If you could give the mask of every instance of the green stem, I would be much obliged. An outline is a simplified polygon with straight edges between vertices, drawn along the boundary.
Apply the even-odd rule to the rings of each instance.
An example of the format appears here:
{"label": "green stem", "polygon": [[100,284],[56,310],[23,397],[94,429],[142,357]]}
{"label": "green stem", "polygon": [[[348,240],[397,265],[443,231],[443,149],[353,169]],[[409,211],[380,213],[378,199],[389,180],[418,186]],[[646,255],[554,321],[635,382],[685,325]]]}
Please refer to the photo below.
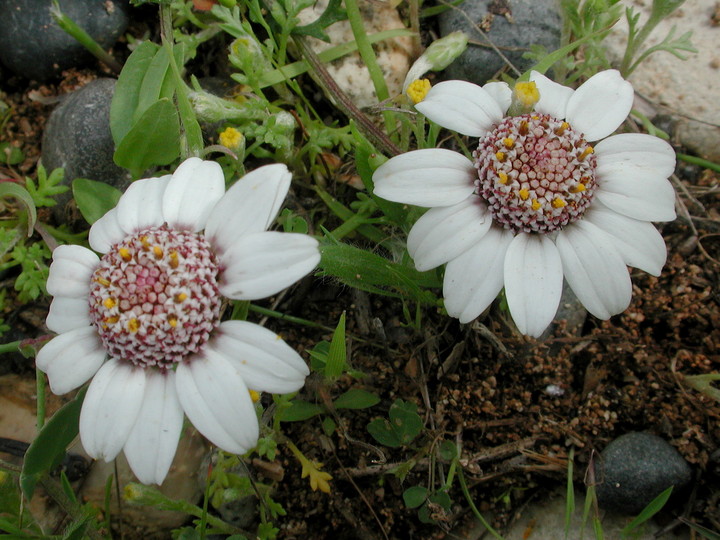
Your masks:
{"label": "green stem", "polygon": [[19,352],[20,348],[21,341],[16,341],[4,344],[0,344],[0,354],[16,352]]}
{"label": "green stem", "polygon": [[716,172],[720,172],[720,164],[698,157],[680,153],[677,153],[677,158],[683,161],[706,168],[712,170]]}
{"label": "green stem", "polygon": [[469,492],[463,473],[462,468],[457,468],[457,475],[464,495],[474,515],[493,537],[499,540],[504,540],[502,536],[496,531],[492,527],[481,514],[475,505]]}
{"label": "green stem", "polygon": [[266,316],[271,317],[301,325],[316,328],[320,328],[331,331],[335,329],[308,320],[284,314],[280,312],[252,304],[250,304],[248,310]]}
{"label": "green stem", "polygon": [[36,367],[36,384],[37,418],[36,423],[38,432],[41,430],[45,423],[46,411],[46,383],[45,374]]}

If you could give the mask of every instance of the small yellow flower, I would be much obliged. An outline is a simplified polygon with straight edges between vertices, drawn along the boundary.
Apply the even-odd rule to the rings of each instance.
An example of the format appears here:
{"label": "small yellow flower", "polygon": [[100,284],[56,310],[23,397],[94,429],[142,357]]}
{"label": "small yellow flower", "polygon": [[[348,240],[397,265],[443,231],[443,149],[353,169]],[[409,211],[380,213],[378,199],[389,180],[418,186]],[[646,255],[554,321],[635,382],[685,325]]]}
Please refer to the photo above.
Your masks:
{"label": "small yellow flower", "polygon": [[233,127],[228,127],[220,133],[219,138],[220,144],[226,147],[231,150],[237,150],[240,146],[243,141],[244,137],[240,131]]}
{"label": "small yellow flower", "polygon": [[407,94],[413,102],[415,104],[416,104],[424,100],[431,87],[431,82],[427,79],[416,79],[409,85],[406,91]]}
{"label": "small yellow flower", "polygon": [[539,100],[540,96],[536,83],[531,81],[532,82],[518,82],[515,86],[514,90],[515,98],[526,107],[531,107]]}

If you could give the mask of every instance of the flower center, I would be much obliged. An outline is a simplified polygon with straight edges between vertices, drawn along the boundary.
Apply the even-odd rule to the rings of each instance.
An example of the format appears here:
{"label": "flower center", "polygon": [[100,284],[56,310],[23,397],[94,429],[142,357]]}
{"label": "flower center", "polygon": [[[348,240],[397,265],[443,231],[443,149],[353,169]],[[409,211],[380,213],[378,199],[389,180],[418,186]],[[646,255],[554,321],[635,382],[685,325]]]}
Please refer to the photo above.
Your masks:
{"label": "flower center", "polygon": [[200,352],[212,332],[219,325],[221,301],[217,281],[219,266],[209,244],[202,235],[161,226],[145,230],[127,237],[102,258],[91,279],[89,302],[91,319],[98,329],[101,340],[112,357],[125,359],[141,367],[154,366],[169,368],[190,354]]}
{"label": "flower center", "polygon": [[487,203],[494,220],[514,232],[547,233],[559,230],[581,217],[591,202],[596,186],[595,173],[596,161],[592,146],[567,123],[545,114],[533,113],[506,118],[490,133],[481,139],[474,155],[478,176],[476,191]]}

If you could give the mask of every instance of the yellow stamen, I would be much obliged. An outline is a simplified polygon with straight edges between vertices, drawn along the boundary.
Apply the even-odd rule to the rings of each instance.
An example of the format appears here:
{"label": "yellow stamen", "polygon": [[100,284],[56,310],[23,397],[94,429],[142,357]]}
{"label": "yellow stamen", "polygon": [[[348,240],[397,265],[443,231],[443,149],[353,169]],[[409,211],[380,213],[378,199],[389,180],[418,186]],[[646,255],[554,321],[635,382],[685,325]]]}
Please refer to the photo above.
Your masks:
{"label": "yellow stamen", "polygon": [[188,295],[185,293],[179,293],[174,296],[174,302],[176,303],[180,303],[187,299]]}
{"label": "yellow stamen", "polygon": [[502,140],[503,143],[506,148],[511,149],[514,147],[515,143],[514,139],[510,137],[507,137]]}
{"label": "yellow stamen", "polygon": [[104,322],[110,324],[114,324],[118,322],[119,318],[118,316],[113,316],[111,317],[107,317],[103,319]]}
{"label": "yellow stamen", "polygon": [[260,395],[257,391],[250,389],[249,388],[249,393],[252,401],[253,403],[257,403],[260,399]]}
{"label": "yellow stamen", "polygon": [[169,255],[170,261],[170,267],[174,269],[178,267],[179,263],[178,253],[175,251],[171,251]]}
{"label": "yellow stamen", "polygon": [[562,122],[561,126],[555,129],[555,134],[559,136],[563,134],[567,128],[568,129],[570,127],[568,123],[566,122]]}
{"label": "yellow stamen", "polygon": [[582,192],[586,190],[586,186],[582,183],[579,183],[572,187],[568,190],[572,193],[578,193]]}
{"label": "yellow stamen", "polygon": [[519,82],[515,85],[514,92],[516,99],[522,103],[526,107],[530,107],[536,103],[537,103],[540,98],[540,94],[535,82],[529,81],[531,82]]}
{"label": "yellow stamen", "polygon": [[562,208],[566,206],[567,204],[564,200],[559,197],[557,197],[552,201],[552,206],[557,209],[558,208]]}
{"label": "yellow stamen", "polygon": [[117,303],[115,299],[111,297],[107,297],[103,302],[103,304],[107,309],[111,309],[117,305]]}
{"label": "yellow stamen", "polygon": [[519,197],[523,200],[527,200],[529,196],[529,191],[526,189],[520,189],[518,193]]}
{"label": "yellow stamen", "polygon": [[159,246],[154,246],[153,249],[153,253],[156,259],[159,260],[163,257],[163,251],[161,247]]}
{"label": "yellow stamen", "polygon": [[174,328],[177,326],[177,316],[173,314],[169,314],[171,315],[168,315],[168,322],[171,327]]}
{"label": "yellow stamen", "polygon": [[219,138],[219,143],[224,146],[231,150],[235,150],[239,149],[244,139],[243,135],[240,131],[233,127],[228,127],[220,133]]}
{"label": "yellow stamen", "polygon": [[532,209],[536,211],[540,209],[542,206],[542,205],[537,199],[533,199],[532,202]]}
{"label": "yellow stamen", "polygon": [[133,318],[128,321],[127,327],[129,331],[134,333],[138,331],[140,327],[140,322],[135,318]]}
{"label": "yellow stamen", "polygon": [[509,179],[507,174],[501,171],[499,173],[498,171],[499,182],[504,185],[506,185],[507,184]]}
{"label": "yellow stamen", "polygon": [[522,135],[526,135],[529,131],[528,126],[528,122],[524,120],[522,120],[518,129],[519,134]]}
{"label": "yellow stamen", "polygon": [[587,156],[594,153],[594,151],[593,147],[588,145],[578,157],[579,162],[580,161],[584,160]]}
{"label": "yellow stamen", "polygon": [[123,247],[118,249],[118,252],[122,259],[127,262],[131,260],[132,256],[129,249]]}
{"label": "yellow stamen", "polygon": [[104,278],[96,278],[95,281],[105,287],[109,287],[111,283],[110,282],[110,281]]}
{"label": "yellow stamen", "polygon": [[431,88],[431,82],[427,79],[417,79],[410,83],[406,91],[406,93],[415,105],[416,104],[424,100],[427,94]]}
{"label": "yellow stamen", "polygon": [[499,151],[495,153],[496,158],[501,162],[504,162],[506,158],[506,154],[504,152],[500,151]]}

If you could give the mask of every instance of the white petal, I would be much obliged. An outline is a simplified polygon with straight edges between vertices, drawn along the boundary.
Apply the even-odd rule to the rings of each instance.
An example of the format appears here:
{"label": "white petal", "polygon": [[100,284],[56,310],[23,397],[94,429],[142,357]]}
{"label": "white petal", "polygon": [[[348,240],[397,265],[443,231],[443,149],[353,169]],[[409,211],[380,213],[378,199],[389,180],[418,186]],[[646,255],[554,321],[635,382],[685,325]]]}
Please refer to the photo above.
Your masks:
{"label": "white petal", "polygon": [[475,189],[474,182],[477,177],[477,171],[472,162],[462,154],[447,149],[424,149],[405,153],[392,158],[378,167],[373,176],[376,195],[392,201],[427,207],[449,206],[459,203],[471,195]]}
{"label": "white petal", "polygon": [[600,201],[611,209],[632,218],[647,221],[672,221],[676,216],[674,207],[675,201],[675,192],[670,182],[664,178],[651,171],[635,171],[634,175],[620,172],[614,172],[597,176],[598,186],[595,195]]}
{"label": "white petal", "polygon": [[507,83],[503,82],[489,82],[481,87],[493,98],[500,108],[503,115],[508,109],[512,102],[512,91]]}
{"label": "white petal", "polygon": [[632,107],[634,92],[631,84],[623,79],[617,70],[605,70],[594,75],[578,88],[568,100],[566,112],[566,118],[574,130],[582,132],[588,141],[595,141],[606,137],[615,131],[627,117]]}
{"label": "white petal", "polygon": [[42,347],[36,358],[36,366],[42,371],[47,373],[51,389],[54,394],[61,395],[79,387],[90,379],[99,369],[106,357],[106,352],[94,327],[87,326],[82,328],[63,333],[54,338]]}
{"label": "white petal", "polygon": [[177,169],[170,180],[165,190],[163,197],[162,211],[164,219],[170,226],[181,229],[185,229],[197,232],[204,228],[215,204],[220,200],[224,193],[224,177],[222,169],[218,163],[210,161],[205,161],[193,157],[184,161]]}
{"label": "white petal", "polygon": [[282,394],[297,391],[303,386],[305,379],[309,374],[309,370],[300,355],[272,331],[258,325],[244,321],[226,321],[221,323],[213,337],[208,343],[208,347],[213,349],[230,361],[239,373],[248,387],[256,391]]}
{"label": "white petal", "polygon": [[466,323],[475,319],[491,304],[503,287],[503,270],[506,251],[514,236],[512,232],[498,227],[491,227],[488,231],[475,245],[458,257],[447,263],[444,279],[443,288],[446,309],[449,315],[458,318],[461,323]]}
{"label": "white petal", "polygon": [[134,182],[130,185],[119,201],[117,207],[117,217],[118,223],[125,233],[130,234],[152,227],[158,227],[165,222],[163,215],[163,195],[172,175],[166,175],[161,177],[141,179]]}
{"label": "white petal", "polygon": [[117,206],[108,212],[91,226],[88,239],[91,248],[96,251],[104,254],[110,251],[113,245],[120,242],[125,238],[126,234],[119,225],[117,217]]}
{"label": "white petal", "polygon": [[90,283],[92,275],[99,263],[99,259],[96,254],[86,248],[76,245],[60,245],[53,252],[53,259],[49,271],[49,275],[46,286],[49,294],[56,296],[83,298],[87,298],[90,288]]}
{"label": "white petal", "polygon": [[148,370],[146,374],[147,380],[139,414],[124,447],[124,453],[136,477],[144,484],[162,484],[171,466],[182,430],[183,420],[183,411],[177,396],[174,371],[163,373],[157,370]]}
{"label": "white petal", "polygon": [[122,449],[137,418],[141,407],[146,383],[146,374],[144,369],[136,367],[125,361],[112,359],[103,365],[92,380],[84,400],[80,416],[80,433],[83,447],[90,456],[96,459],[102,459],[107,462],[115,458]]}
{"label": "white petal", "polygon": [[655,173],[658,177],[667,178],[674,172],[676,160],[675,152],[671,146],[660,138],[645,134],[633,133],[624,133],[609,137],[599,142],[594,148],[597,159],[597,175],[604,175],[615,172],[624,172],[628,177],[638,172],[646,171]]}
{"label": "white petal", "polygon": [[562,291],[563,271],[559,253],[554,243],[546,236],[521,233],[513,239],[506,254],[504,268],[504,279],[507,302],[513,319],[521,333],[538,338],[552,321],[557,311]]}
{"label": "white petal", "polygon": [[425,271],[436,267],[457,257],[479,241],[489,229],[492,219],[485,207],[478,197],[470,197],[457,204],[449,207],[431,208],[415,223],[408,236],[407,245],[408,250],[415,263],[416,268],[420,271]]}
{"label": "white petal", "polygon": [[623,259],[625,264],[645,271],[655,276],[659,276],[666,261],[667,253],[666,246],[663,238],[652,223],[632,219],[596,204],[583,217],[613,237],[614,246]]}
{"label": "white petal", "polygon": [[222,252],[230,248],[237,238],[247,234],[265,231],[274,221],[289,190],[292,175],[284,164],[273,164],[261,167],[245,175],[232,186],[215,207],[208,220],[205,230],[205,235],[218,252]]}
{"label": "white petal", "polygon": [[625,310],[631,301],[631,281],[626,265],[618,252],[613,246],[612,238],[587,220],[580,220],[562,230],[555,241],[561,256],[566,279],[575,294],[588,311],[600,319],[606,319]]}
{"label": "white petal", "polygon": [[485,135],[496,124],[502,119],[503,113],[494,98],[483,88],[467,81],[453,80],[439,83],[431,88],[424,100],[414,106],[417,110],[434,122],[441,126],[464,135],[479,137]]}
{"label": "white petal", "polygon": [[176,382],[178,397],[186,415],[197,429],[210,441],[223,450],[237,454],[243,454],[256,445],[259,432],[257,417],[248,389],[237,369],[221,355],[207,348],[203,357],[195,356],[179,364],[176,373]]}
{"label": "white petal", "polygon": [[78,298],[74,297],[67,297],[55,296],[51,303],[46,321],[46,326],[52,331],[58,333],[62,333],[88,326],[91,324],[89,316],[89,307],[87,297]]}
{"label": "white petal", "polygon": [[226,267],[221,277],[220,288],[221,293],[229,298],[241,300],[255,300],[268,297],[288,287],[312,271],[321,259],[317,240],[305,234],[286,233],[267,231],[244,236],[237,240],[234,244],[221,258],[221,266]]}
{"label": "white petal", "polygon": [[562,121],[566,116],[567,103],[575,90],[557,83],[548,78],[544,75],[536,71],[532,71],[530,77],[530,81],[535,82],[540,95],[539,101],[533,107],[535,111],[549,115]]}

